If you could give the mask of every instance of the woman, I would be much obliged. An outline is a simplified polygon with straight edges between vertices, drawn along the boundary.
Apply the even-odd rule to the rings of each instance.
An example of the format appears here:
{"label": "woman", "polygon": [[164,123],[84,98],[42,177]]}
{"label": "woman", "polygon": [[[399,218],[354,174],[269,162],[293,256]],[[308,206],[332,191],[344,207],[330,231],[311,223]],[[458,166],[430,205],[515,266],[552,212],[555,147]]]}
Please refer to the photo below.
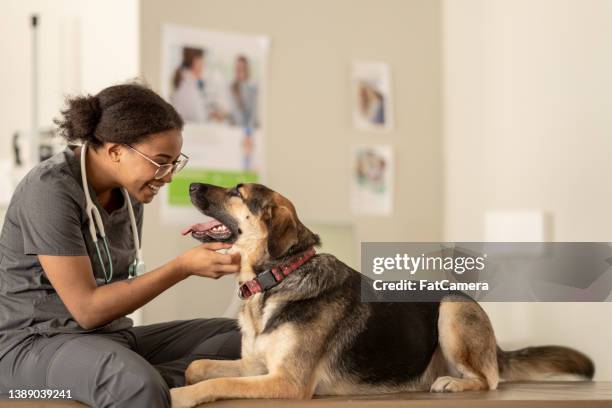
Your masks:
{"label": "woman", "polygon": [[175,71],[172,83],[173,90],[170,96],[170,101],[175,108],[180,114],[183,119],[188,122],[209,122],[207,121],[219,122],[223,120],[223,114],[218,102],[220,96],[215,89],[214,82],[209,75],[205,75],[205,51],[200,48],[185,47],[183,50],[183,55],[181,64]]}
{"label": "woman", "polygon": [[232,125],[243,127],[252,130],[259,126],[257,119],[257,86],[250,81],[250,71],[248,59],[244,55],[240,55],[236,58],[235,65],[235,78],[231,85],[231,109],[229,118]]}
{"label": "woman", "polygon": [[[200,245],[146,274],[128,280],[128,271],[136,255],[128,206],[133,205],[139,236],[142,228],[143,204],[151,202],[162,185],[171,181],[172,174],[183,167],[187,158],[181,154],[183,121],[173,107],[148,88],[135,84],[108,87],[96,95],[71,99],[58,125],[68,142],[86,142],[87,150],[72,146],[33,168],[17,187],[7,211],[0,242],[0,392],[18,396],[17,389],[54,389],[94,407],[161,407],[170,405],[169,387],[184,385],[184,370],[192,360],[201,358],[236,359],[240,357],[240,336],[234,319],[198,319],[135,327],[126,315],[145,304],[170,287],[192,275],[214,278],[238,271],[239,259],[215,251],[230,246],[218,243]],[[86,178],[92,200],[100,211],[112,260],[98,254],[90,233],[80,166],[81,151],[85,154]],[[115,274],[109,284],[107,273],[111,263]],[[127,189],[130,201],[123,196],[122,188]]]}
{"label": "woman", "polygon": [[172,83],[173,90],[170,96],[170,101],[185,121],[192,122],[203,122],[207,121],[209,113],[204,80],[203,81],[204,59],[204,50],[199,48],[184,47],[181,65],[175,71]]}

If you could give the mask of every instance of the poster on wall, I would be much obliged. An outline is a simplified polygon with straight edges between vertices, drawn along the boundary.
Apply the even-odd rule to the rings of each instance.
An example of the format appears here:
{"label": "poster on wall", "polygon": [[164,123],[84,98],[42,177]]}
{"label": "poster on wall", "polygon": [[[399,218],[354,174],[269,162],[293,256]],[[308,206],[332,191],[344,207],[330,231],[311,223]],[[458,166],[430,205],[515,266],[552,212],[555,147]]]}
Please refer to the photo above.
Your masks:
{"label": "poster on wall", "polygon": [[374,131],[389,131],[393,129],[393,106],[391,88],[391,77],[390,68],[388,63],[380,62],[353,61],[351,80],[352,98],[352,113],[354,126],[357,130]]}
{"label": "poster on wall", "polygon": [[197,28],[173,25],[164,25],[162,35],[161,89],[163,97],[174,106],[185,121],[183,133],[183,152],[191,158],[188,164],[161,193],[163,203],[161,213],[163,221],[174,223],[194,222],[194,217],[203,217],[192,207],[187,188],[191,182],[209,183],[226,187],[239,183],[260,182],[264,179],[263,155],[264,131],[265,127],[263,103],[266,89],[266,66],[269,48],[269,39],[264,36],[213,31]]}
{"label": "poster on wall", "polygon": [[392,147],[388,145],[380,146],[357,146],[352,148],[351,200],[351,207],[353,214],[374,215],[390,215],[393,210],[393,179],[394,159]]}

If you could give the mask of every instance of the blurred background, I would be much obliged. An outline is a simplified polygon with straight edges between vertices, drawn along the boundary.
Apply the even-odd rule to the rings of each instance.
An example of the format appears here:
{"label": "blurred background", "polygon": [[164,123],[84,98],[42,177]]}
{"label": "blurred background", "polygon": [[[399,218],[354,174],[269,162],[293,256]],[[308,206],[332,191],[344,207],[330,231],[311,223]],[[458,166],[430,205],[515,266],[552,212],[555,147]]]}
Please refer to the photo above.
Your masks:
{"label": "blurred background", "polygon": [[[139,77],[161,93],[162,26],[173,24],[218,31],[262,35],[270,39],[263,118],[265,125],[265,183],[293,201],[303,222],[322,237],[324,249],[358,270],[361,241],[612,241],[612,192],[607,184],[612,170],[612,0],[209,0],[53,0],[9,0],[2,3],[0,38],[0,164],[3,174],[2,212],[10,200],[10,187],[21,175],[12,171],[14,134],[33,127],[51,127],[67,94],[96,93],[105,87]],[[612,381],[612,362],[610,358],[612,303],[485,303],[502,349],[529,345],[560,344],[581,349],[596,361],[596,379]],[[142,324],[178,319],[234,314],[236,301],[234,281],[191,278],[163,293],[135,315]],[[351,209],[351,146],[362,144],[390,146],[394,151],[392,210],[386,215],[356,214]],[[351,113],[351,64],[353,60],[385,61],[392,69],[391,81],[393,128],[374,134],[354,129]],[[148,268],[159,266],[197,243],[179,234],[182,226],[162,221],[160,202],[156,200],[145,207],[143,248]],[[38,14],[37,53],[33,53],[30,15]]]}

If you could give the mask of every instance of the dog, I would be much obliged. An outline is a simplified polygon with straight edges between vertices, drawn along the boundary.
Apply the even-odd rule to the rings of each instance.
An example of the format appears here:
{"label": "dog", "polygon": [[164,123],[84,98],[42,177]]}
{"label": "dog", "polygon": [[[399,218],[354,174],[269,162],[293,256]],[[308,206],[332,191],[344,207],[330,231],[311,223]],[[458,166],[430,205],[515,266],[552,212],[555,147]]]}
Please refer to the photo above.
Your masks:
{"label": "dog", "polygon": [[360,302],[361,282],[367,278],[329,254],[314,254],[313,248],[320,245],[320,238],[302,224],[292,203],[280,194],[260,184],[239,184],[231,189],[194,182],[190,187],[190,197],[193,204],[213,221],[188,228],[193,237],[203,242],[219,241],[233,244],[231,250],[241,254],[241,269],[237,276],[243,301],[238,320],[242,335],[241,360],[195,360],[185,371],[186,386],[170,389],[173,407],[189,407],[220,399],[255,398],[280,398],[307,399],[317,395],[375,394],[423,390],[435,392],[455,392],[473,390],[495,390],[500,380],[537,380],[563,376],[575,379],[592,379],[594,372],[593,362],[581,352],[560,346],[533,347],[507,352],[499,348],[488,316],[476,302],[457,294],[442,296],[438,302]]}

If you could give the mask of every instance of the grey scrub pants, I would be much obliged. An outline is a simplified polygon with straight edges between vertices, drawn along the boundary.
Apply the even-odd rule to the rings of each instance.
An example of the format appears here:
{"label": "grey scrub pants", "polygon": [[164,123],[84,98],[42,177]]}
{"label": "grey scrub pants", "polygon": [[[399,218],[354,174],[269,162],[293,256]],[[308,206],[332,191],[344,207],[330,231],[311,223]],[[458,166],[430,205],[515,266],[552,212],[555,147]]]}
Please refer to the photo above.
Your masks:
{"label": "grey scrub pants", "polygon": [[169,387],[184,386],[184,372],[190,362],[197,359],[240,359],[241,338],[236,321],[231,319],[214,318],[177,321],[130,328],[113,333],[56,334],[52,335],[38,334],[6,354],[0,361],[0,390],[4,395],[11,389],[46,389],[71,390],[71,398],[95,407],[125,407],[142,408],[170,407]]}

